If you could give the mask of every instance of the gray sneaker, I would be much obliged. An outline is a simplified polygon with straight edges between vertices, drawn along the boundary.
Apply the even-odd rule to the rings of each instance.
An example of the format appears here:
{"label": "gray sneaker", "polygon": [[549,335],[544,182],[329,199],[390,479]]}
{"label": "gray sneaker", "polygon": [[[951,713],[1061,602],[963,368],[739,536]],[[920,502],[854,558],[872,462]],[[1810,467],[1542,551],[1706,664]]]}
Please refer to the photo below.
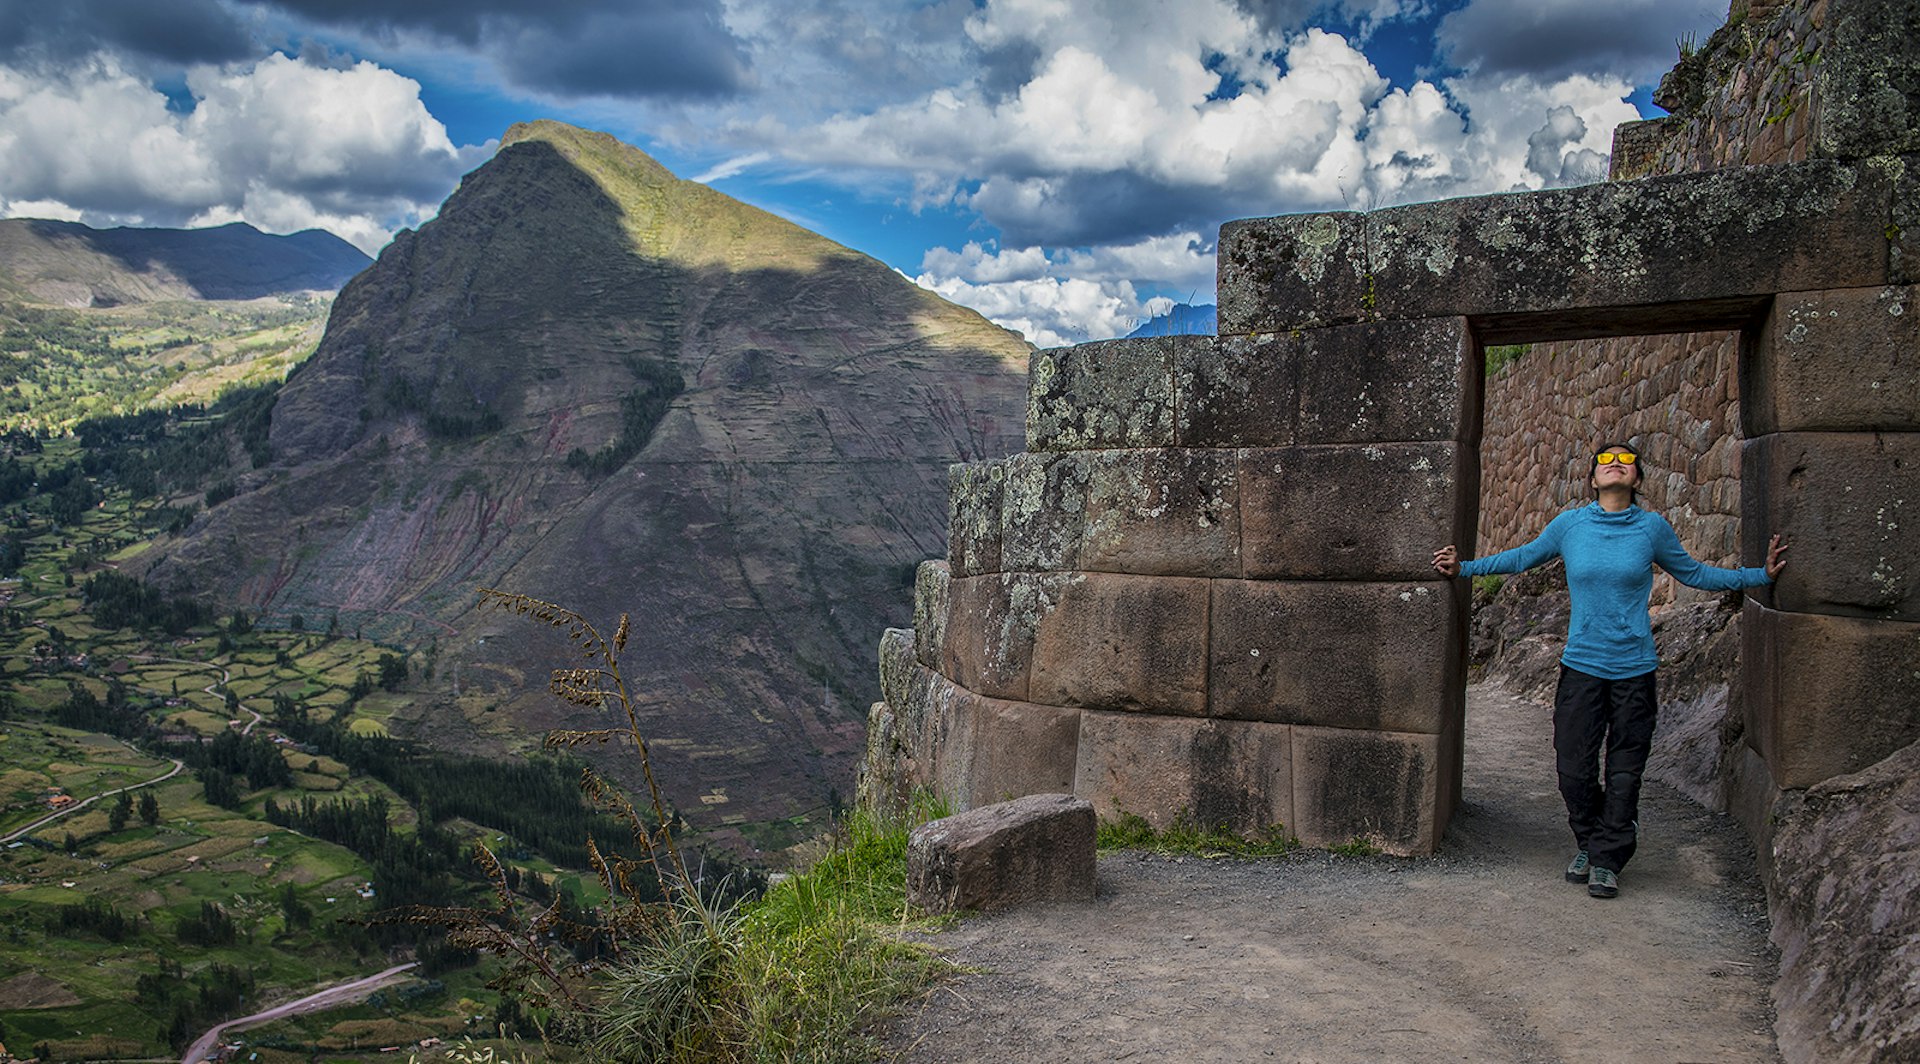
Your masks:
{"label": "gray sneaker", "polygon": [[1589,895],[1596,898],[1615,898],[1619,892],[1616,872],[1602,867],[1595,866],[1590,869],[1589,882]]}
{"label": "gray sneaker", "polygon": [[1565,870],[1565,878],[1568,883],[1584,884],[1589,882],[1589,852],[1581,849],[1573,858]]}

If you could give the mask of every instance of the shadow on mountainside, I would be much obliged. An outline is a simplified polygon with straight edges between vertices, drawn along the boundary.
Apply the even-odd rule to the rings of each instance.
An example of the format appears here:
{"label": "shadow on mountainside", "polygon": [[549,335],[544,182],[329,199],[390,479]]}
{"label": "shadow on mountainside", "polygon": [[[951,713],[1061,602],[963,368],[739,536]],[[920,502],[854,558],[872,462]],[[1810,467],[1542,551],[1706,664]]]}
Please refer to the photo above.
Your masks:
{"label": "shadow on mountainside", "polygon": [[1465,798],[1437,856],[1425,859],[1343,858],[1312,851],[1265,861],[1121,854],[1100,860],[1100,895],[1091,905],[1043,907],[963,921],[927,940],[975,972],[944,985],[889,1031],[889,1044],[907,1061],[1278,1061],[1341,1064],[1397,1060],[1530,1063],[1590,1059],[1741,1062],[1777,1061],[1768,996],[1778,960],[1767,941],[1764,900],[1747,843],[1734,823],[1649,780],[1643,796],[1641,846],[1613,901],[1596,900],[1562,878],[1570,848],[1552,766],[1549,709],[1486,684],[1468,693]]}

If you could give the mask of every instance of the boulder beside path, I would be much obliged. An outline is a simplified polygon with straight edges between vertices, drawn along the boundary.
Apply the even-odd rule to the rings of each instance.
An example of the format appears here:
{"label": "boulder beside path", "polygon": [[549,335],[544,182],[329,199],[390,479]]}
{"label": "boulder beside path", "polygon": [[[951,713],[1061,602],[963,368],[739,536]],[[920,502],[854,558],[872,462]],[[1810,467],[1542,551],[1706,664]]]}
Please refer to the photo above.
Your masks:
{"label": "boulder beside path", "polygon": [[1089,801],[1067,794],[1038,794],[976,808],[920,826],[911,833],[908,852],[907,883],[908,901],[927,912],[988,911],[1047,901],[1091,901],[1095,893],[1096,817]]}

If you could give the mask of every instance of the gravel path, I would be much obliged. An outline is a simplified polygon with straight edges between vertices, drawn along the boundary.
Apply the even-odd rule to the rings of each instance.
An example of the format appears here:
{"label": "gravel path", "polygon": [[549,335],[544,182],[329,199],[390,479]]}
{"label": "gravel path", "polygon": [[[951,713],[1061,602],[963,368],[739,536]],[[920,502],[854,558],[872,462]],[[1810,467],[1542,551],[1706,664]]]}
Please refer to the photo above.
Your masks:
{"label": "gravel path", "polygon": [[892,1049],[908,1062],[1282,1061],[1340,1064],[1397,1060],[1499,1062],[1776,1062],[1767,994],[1775,968],[1749,845],[1733,823],[1652,782],[1642,796],[1640,852],[1621,878],[1621,898],[1601,902],[1561,878],[1570,846],[1553,777],[1548,710],[1487,686],[1469,690],[1466,797],[1438,856],[1424,859],[1340,858],[1318,852],[1247,861],[1122,854],[1100,860],[1100,894],[1092,905],[1046,907],[966,920],[927,939],[973,972],[945,984],[885,1034]]}

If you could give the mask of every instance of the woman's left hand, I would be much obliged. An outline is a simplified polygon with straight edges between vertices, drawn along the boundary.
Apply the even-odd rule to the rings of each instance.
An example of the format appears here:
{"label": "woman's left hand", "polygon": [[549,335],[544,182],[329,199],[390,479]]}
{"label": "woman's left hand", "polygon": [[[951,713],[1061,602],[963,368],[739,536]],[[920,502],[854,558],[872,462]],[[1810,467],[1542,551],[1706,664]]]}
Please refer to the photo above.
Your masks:
{"label": "woman's left hand", "polygon": [[1775,579],[1786,564],[1783,555],[1787,549],[1787,545],[1778,534],[1771,536],[1764,569],[1767,577],[1770,581]]}

